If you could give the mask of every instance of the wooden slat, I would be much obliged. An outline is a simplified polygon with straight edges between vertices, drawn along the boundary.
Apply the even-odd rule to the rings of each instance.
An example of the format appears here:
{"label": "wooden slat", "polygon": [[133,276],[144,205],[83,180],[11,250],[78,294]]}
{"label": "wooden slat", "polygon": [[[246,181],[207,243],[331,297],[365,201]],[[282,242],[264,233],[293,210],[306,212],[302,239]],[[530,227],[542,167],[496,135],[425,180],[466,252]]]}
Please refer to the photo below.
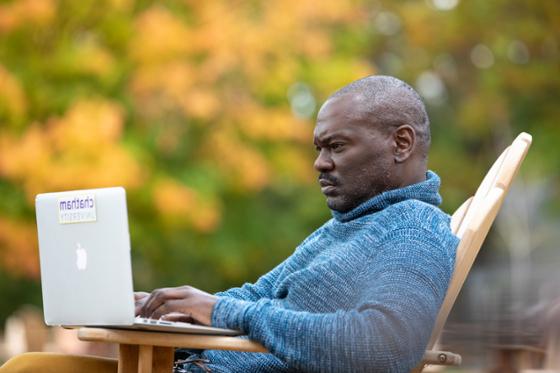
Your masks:
{"label": "wooden slat", "polygon": [[139,346],[138,369],[138,373],[152,373],[153,355],[153,345],[141,345]]}
{"label": "wooden slat", "polygon": [[170,373],[172,370],[174,355],[174,348],[168,347],[154,347],[153,354],[153,373]]}
{"label": "wooden slat", "polygon": [[510,147],[508,154],[509,161],[504,163],[502,171],[498,175],[496,181],[496,185],[508,192],[513,180],[519,171],[521,164],[526,156],[532,142],[532,136],[526,133],[520,133]]}
{"label": "wooden slat", "polygon": [[550,325],[548,330],[546,352],[546,357],[544,367],[547,369],[560,371],[560,327],[557,325]]}
{"label": "wooden slat", "polygon": [[459,229],[470,206],[473,199],[473,197],[470,197],[453,213],[450,224],[451,230],[454,234],[457,234]]}
{"label": "wooden slat", "polygon": [[120,344],[119,347],[118,370],[118,373],[137,373],[138,369],[138,345]]}

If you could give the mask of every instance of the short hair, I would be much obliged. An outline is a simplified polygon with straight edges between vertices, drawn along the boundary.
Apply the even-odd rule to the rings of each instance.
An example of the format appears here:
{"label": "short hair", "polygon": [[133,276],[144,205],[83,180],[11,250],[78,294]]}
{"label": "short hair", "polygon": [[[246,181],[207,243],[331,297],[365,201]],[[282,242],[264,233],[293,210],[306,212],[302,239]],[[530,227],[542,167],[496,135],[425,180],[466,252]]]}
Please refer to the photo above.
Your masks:
{"label": "short hair", "polygon": [[423,156],[426,157],[429,149],[431,140],[430,129],[430,122],[423,102],[419,94],[408,84],[394,77],[378,75],[376,76],[369,76],[355,81],[342,88],[331,95],[330,99],[349,94],[360,96],[365,114],[371,119],[371,123],[381,130],[390,130],[404,124],[411,125],[416,132],[419,148]]}

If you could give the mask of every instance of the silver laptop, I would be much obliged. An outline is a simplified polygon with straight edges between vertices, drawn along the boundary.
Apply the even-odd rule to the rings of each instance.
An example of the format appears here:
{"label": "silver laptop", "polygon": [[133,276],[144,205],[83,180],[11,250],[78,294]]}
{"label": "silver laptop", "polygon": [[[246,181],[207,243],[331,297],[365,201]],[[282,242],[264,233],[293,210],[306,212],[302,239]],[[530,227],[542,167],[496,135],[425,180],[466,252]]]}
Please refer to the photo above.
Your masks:
{"label": "silver laptop", "polygon": [[36,213],[38,232],[42,289],[45,323],[49,325],[76,326],[101,326],[121,328],[144,329],[202,334],[223,335],[240,335],[240,331],[202,326],[188,323],[139,318],[135,317],[129,234],[125,191],[122,187],[39,194],[36,198]]}

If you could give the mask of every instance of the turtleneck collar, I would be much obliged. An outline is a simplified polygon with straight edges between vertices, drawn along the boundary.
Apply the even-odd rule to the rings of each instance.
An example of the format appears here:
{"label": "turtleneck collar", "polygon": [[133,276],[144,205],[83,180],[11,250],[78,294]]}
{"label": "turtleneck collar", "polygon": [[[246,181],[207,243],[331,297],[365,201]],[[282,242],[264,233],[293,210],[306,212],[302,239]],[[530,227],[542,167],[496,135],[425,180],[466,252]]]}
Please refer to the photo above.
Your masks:
{"label": "turtleneck collar", "polygon": [[426,180],[421,182],[397,189],[389,190],[375,196],[359,205],[350,211],[342,212],[331,210],[333,217],[340,222],[348,222],[364,215],[371,214],[375,212],[380,211],[394,204],[410,199],[415,199],[435,206],[439,206],[442,200],[439,194],[440,180],[439,176],[431,171],[426,172]]}

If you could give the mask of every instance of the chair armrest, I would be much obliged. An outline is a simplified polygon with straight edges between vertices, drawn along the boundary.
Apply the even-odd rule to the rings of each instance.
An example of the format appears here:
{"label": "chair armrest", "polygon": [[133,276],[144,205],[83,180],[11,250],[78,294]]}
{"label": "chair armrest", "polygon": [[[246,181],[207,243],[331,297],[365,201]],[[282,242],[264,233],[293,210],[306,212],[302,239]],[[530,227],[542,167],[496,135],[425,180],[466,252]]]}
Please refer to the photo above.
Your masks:
{"label": "chair armrest", "polygon": [[424,353],[424,355],[422,363],[426,365],[438,365],[453,366],[457,366],[461,364],[462,360],[461,355],[446,351],[429,350]]}

